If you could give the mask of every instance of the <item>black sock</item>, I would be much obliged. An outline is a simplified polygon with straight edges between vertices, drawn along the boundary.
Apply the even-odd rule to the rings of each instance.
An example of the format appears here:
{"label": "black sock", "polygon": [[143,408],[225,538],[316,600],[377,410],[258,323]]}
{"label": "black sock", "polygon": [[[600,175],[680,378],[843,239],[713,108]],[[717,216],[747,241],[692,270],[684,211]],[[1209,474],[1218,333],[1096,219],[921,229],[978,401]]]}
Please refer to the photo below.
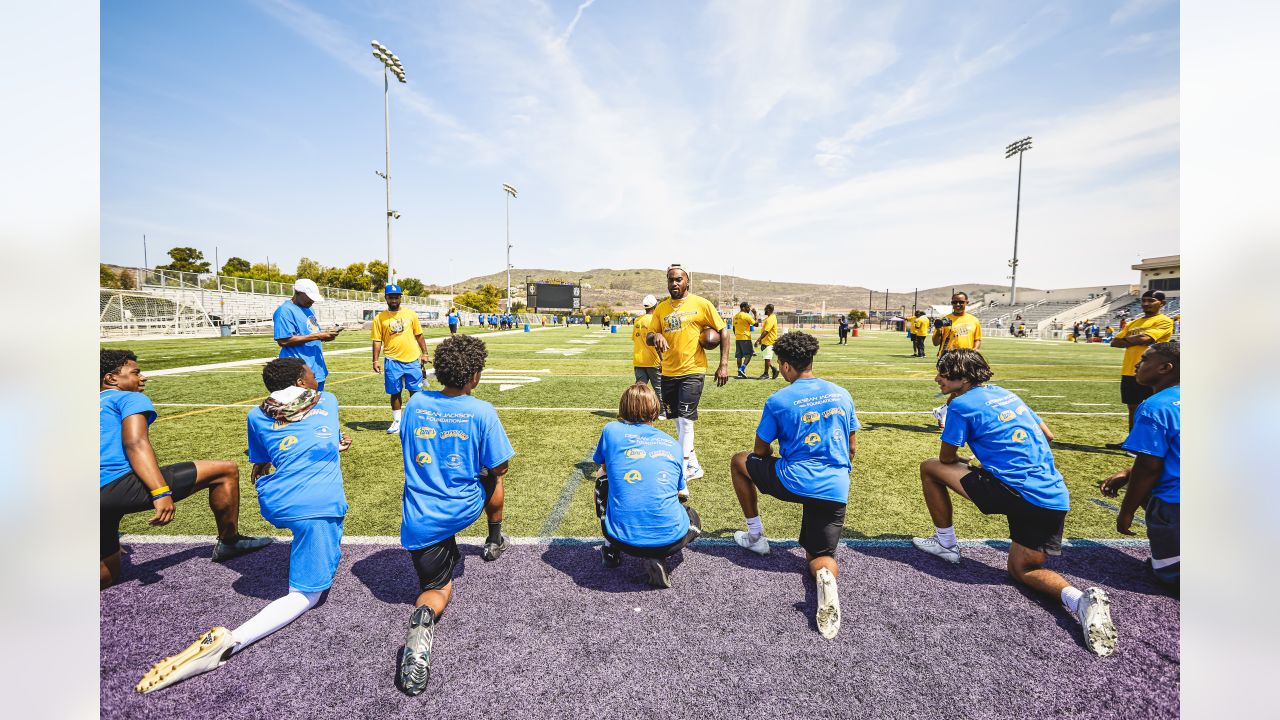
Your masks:
{"label": "black sock", "polygon": [[488,523],[488,536],[485,542],[496,544],[501,544],[501,527],[502,523],[500,519],[499,521]]}

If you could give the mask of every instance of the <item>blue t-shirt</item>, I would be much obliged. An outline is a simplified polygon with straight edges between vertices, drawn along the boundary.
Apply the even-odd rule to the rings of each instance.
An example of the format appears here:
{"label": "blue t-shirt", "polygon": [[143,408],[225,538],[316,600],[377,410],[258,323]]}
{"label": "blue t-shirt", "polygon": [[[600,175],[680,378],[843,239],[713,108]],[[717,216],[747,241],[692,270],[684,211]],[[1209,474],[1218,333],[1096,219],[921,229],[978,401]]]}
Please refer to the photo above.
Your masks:
{"label": "blue t-shirt", "polygon": [[689,524],[688,514],[678,500],[677,493],[686,486],[683,471],[682,449],[678,442],[665,432],[646,424],[630,424],[614,421],[604,427],[593,457],[596,463],[605,465],[609,478],[607,507],[602,521],[607,535],[619,541],[637,547],[660,547],[674,543],[688,534]]}
{"label": "blue t-shirt", "polygon": [[124,450],[122,438],[122,423],[126,417],[140,413],[145,414],[148,426],[156,419],[156,412],[150,399],[141,392],[133,392],[110,389],[100,391],[100,488],[132,471],[131,465]]}
{"label": "blue t-shirt", "polygon": [[497,467],[514,456],[514,451],[492,405],[469,395],[451,397],[439,391],[428,390],[414,394],[405,405],[400,431],[405,475],[402,510],[401,543],[408,550],[421,549],[454,535],[475,521],[483,509],[486,494],[481,482],[481,469]]}
{"label": "blue t-shirt", "polygon": [[447,317],[448,324],[454,326],[458,325],[459,321],[459,316],[455,313],[450,313]]}
{"label": "blue t-shirt", "polygon": [[1049,443],[1039,428],[1040,418],[1015,394],[997,386],[985,385],[975,387],[953,399],[949,404],[941,441],[959,448],[967,444],[985,469],[1032,504],[1042,508],[1065,511],[1069,509],[1069,495],[1062,476],[1056,469]]}
{"label": "blue t-shirt", "polygon": [[1167,503],[1180,504],[1180,386],[1173,386],[1154,394],[1139,405],[1134,414],[1134,424],[1123,444],[1124,450],[1162,458],[1164,462],[1161,476],[1152,490],[1152,495]]}
{"label": "blue t-shirt", "polygon": [[338,448],[341,432],[338,414],[338,401],[332,393],[324,392],[319,402],[301,421],[276,423],[259,408],[252,409],[247,415],[248,456],[251,463],[271,462],[275,472],[256,479],[256,488],[262,516],[276,526],[289,521],[317,518],[345,516],[348,506],[344,491]]}
{"label": "blue t-shirt", "polygon": [[[319,331],[320,327],[312,308],[301,308],[289,299],[281,304],[273,314],[274,339],[278,340],[296,336],[312,334]],[[318,382],[324,382],[327,376],[327,368],[323,355],[323,343],[319,340],[313,340],[301,345],[290,347],[281,347],[279,357],[297,357],[303,359],[315,375]]]}
{"label": "blue t-shirt", "polygon": [[787,387],[772,394],[766,401],[756,434],[764,442],[778,441],[780,457],[774,468],[784,488],[800,496],[847,503],[850,483],[849,434],[860,428],[852,399],[847,390],[821,378],[799,378]]}

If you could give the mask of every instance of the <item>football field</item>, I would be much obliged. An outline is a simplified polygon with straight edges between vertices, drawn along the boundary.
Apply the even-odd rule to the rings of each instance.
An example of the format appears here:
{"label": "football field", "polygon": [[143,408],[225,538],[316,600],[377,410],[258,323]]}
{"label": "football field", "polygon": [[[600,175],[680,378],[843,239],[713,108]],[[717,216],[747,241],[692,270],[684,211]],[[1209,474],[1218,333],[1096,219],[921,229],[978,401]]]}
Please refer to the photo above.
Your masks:
{"label": "football field", "polygon": [[[815,331],[822,343],[813,370],[850,391],[861,422],[840,560],[843,627],[835,641],[824,641],[813,628],[814,591],[794,542],[761,559],[732,545],[732,532],[745,526],[727,474],[730,455],[751,448],[761,406],[784,380],[734,380],[718,389],[708,376],[696,429],[696,450],[707,476],[690,483],[691,503],[702,514],[704,535],[686,550],[668,591],[649,589],[633,559],[611,572],[600,567],[590,478],[594,446],[632,377],[630,327],[610,333],[595,326],[483,334],[490,354],[477,396],[494,404],[516,451],[506,481],[504,532],[520,542],[497,563],[481,563],[476,546],[466,545],[454,601],[436,635],[431,686],[418,698],[406,698],[393,687],[395,660],[417,584],[407,555],[398,545],[403,470],[398,437],[384,432],[391,418],[381,377],[371,372],[368,333],[352,330],[325,346],[330,373],[325,389],[339,397],[342,427],[355,441],[341,459],[348,502],[343,560],[328,600],[286,629],[235,657],[221,669],[144,698],[131,689],[148,664],[178,650],[214,624],[234,627],[286,590],[287,546],[281,544],[219,567],[207,560],[214,522],[201,497],[181,502],[173,524],[152,529],[145,513],[125,518],[127,555],[122,582],[102,595],[103,716],[395,716],[421,713],[542,718],[605,715],[740,717],[765,713],[778,717],[1022,717],[1177,716],[1178,604],[1144,575],[1145,537],[1122,537],[1114,528],[1116,503],[1100,497],[1095,483],[1132,462],[1103,445],[1125,437],[1126,409],[1119,401],[1120,351],[1103,346],[988,337],[983,348],[999,385],[1019,394],[1055,432],[1054,457],[1071,493],[1064,554],[1049,564],[1079,586],[1099,585],[1110,592],[1121,643],[1115,656],[1099,660],[1084,649],[1077,626],[1060,608],[1011,586],[1004,574],[1004,518],[984,516],[967,502],[957,501],[955,527],[969,550],[957,568],[909,548],[909,538],[933,530],[920,493],[918,464],[939,452],[933,360],[912,358],[905,334],[871,332],[838,346],[833,331]],[[241,464],[241,532],[285,536],[261,519],[246,457],[245,413],[264,398],[260,364],[228,364],[276,355],[276,344],[266,336],[103,343],[133,349],[148,380],[146,390],[160,414],[150,433],[161,464],[204,458],[232,458]],[[795,540],[801,508],[761,496],[761,515],[770,539]],[[478,541],[485,531],[483,517],[465,533]],[[764,365],[757,355],[747,374],[758,375]],[[658,427],[674,435],[674,422],[658,421]],[[165,607],[162,619],[139,610]],[[428,328],[429,342],[448,333]]]}

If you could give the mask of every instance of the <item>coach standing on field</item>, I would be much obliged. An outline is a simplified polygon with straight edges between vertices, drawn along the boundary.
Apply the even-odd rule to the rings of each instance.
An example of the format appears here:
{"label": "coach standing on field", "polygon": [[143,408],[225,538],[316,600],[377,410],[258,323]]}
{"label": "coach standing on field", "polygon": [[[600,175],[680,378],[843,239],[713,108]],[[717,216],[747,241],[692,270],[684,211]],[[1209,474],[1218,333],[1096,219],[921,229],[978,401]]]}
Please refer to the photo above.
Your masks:
{"label": "coach standing on field", "polygon": [[[1146,290],[1141,297],[1142,317],[1132,320],[1115,335],[1109,346],[1125,349],[1121,372],[1121,400],[1128,408],[1128,428],[1133,430],[1135,409],[1145,400],[1153,394],[1151,388],[1140,385],[1136,379],[1136,367],[1147,347],[1155,343],[1169,342],[1172,338],[1174,326],[1173,320],[1161,312],[1165,299],[1165,293],[1155,290]],[[1109,443],[1105,446],[1110,449],[1124,449],[1123,443]]]}
{"label": "coach standing on field", "polygon": [[706,359],[701,337],[706,328],[720,332],[720,362],[714,376],[717,386],[724,386],[728,380],[728,354],[729,332],[717,309],[706,299],[689,292],[690,276],[680,265],[671,265],[666,276],[670,297],[659,303],[653,312],[652,330],[647,334],[646,341],[656,349],[660,357],[661,392],[663,405],[668,418],[675,418],[683,453],[687,480],[701,478],[704,473],[694,452],[694,423],[704,383]]}
{"label": "coach standing on field", "polygon": [[303,278],[296,281],[293,286],[293,297],[279,306],[273,314],[273,335],[280,348],[279,357],[298,357],[306,363],[316,377],[319,392],[323,392],[325,381],[327,377],[327,367],[323,356],[322,343],[334,340],[342,330],[322,331],[311,305],[325,301],[317,285],[313,280]]}
{"label": "coach standing on field", "polygon": [[956,292],[951,298],[952,313],[941,319],[932,336],[932,344],[939,348],[938,353],[939,357],[949,351],[962,348],[967,349],[980,350],[982,339],[980,321],[974,316],[967,313],[968,297],[965,292]]}

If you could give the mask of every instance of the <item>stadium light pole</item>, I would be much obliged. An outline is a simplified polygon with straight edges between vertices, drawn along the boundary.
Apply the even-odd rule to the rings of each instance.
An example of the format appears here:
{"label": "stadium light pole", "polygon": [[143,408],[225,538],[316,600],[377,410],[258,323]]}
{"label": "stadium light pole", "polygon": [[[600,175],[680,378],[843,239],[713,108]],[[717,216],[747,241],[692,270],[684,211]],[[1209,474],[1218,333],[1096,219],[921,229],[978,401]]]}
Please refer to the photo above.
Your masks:
{"label": "stadium light pole", "polygon": [[375,173],[384,179],[386,191],[387,263],[387,280],[389,284],[395,282],[395,272],[392,262],[392,220],[399,217],[399,213],[394,211],[391,206],[391,175],[389,157],[389,76],[394,74],[402,85],[407,82],[404,68],[398,57],[375,39],[371,42],[373,56],[382,63],[384,71],[384,104],[385,172],[375,170]]}
{"label": "stadium light pole", "polygon": [[1016,305],[1016,275],[1018,263],[1017,255],[1018,241],[1018,232],[1020,216],[1020,195],[1022,171],[1022,154],[1032,148],[1032,138],[1028,136],[1009,144],[1006,148],[1006,159],[1012,158],[1015,154],[1019,157],[1017,192],[1015,211],[1015,228],[1013,252],[1013,258],[1008,262],[1011,269],[1010,306]]}
{"label": "stadium light pole", "polygon": [[511,313],[511,287],[510,272],[511,268],[510,257],[510,252],[512,245],[510,242],[510,236],[509,203],[510,199],[518,197],[518,193],[516,189],[509,184],[504,183],[503,188],[506,206],[506,312]]}

